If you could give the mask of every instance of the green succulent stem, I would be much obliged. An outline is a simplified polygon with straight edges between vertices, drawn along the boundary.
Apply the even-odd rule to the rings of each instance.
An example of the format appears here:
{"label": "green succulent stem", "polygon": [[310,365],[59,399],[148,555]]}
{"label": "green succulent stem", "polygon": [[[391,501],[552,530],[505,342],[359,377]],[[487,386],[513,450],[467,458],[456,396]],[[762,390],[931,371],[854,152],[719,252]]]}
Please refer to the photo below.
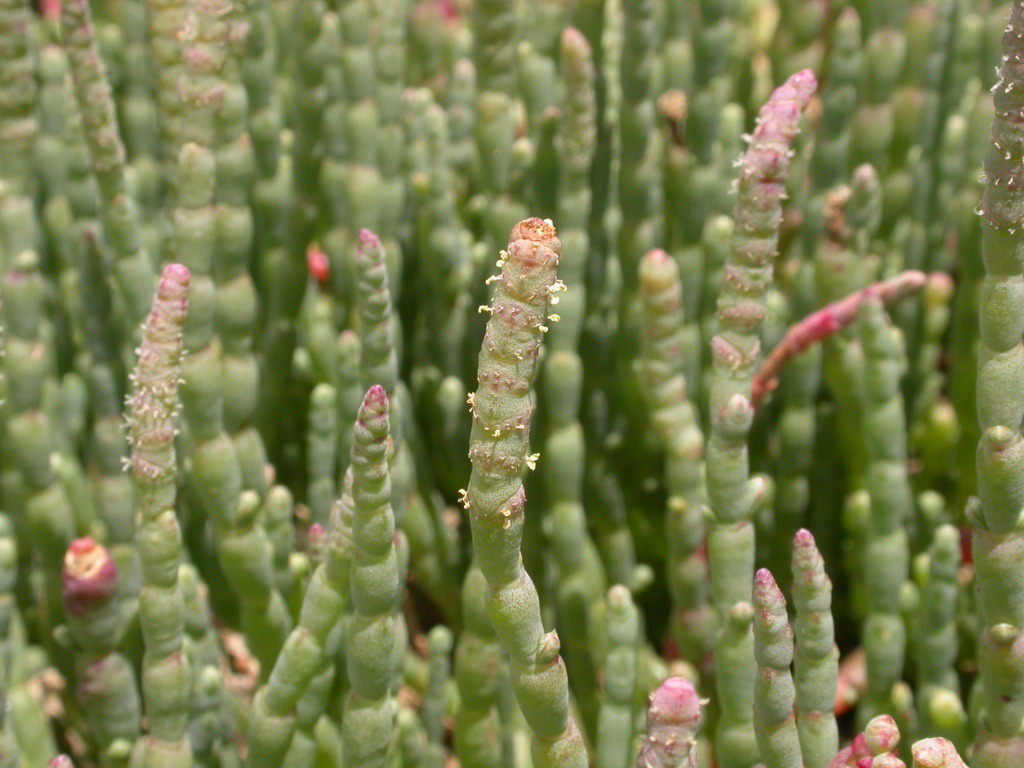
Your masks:
{"label": "green succulent stem", "polygon": [[141,679],[148,733],[137,742],[132,764],[141,768],[190,766],[193,761],[188,737],[190,672],[188,659],[184,651],[184,603],[177,575],[182,556],[182,539],[175,511],[177,469],[175,447],[178,390],[190,277],[188,269],[175,263],[164,269],[142,337],[128,419],[131,450],[130,464],[136,487],[138,523],[136,538],[143,584],[139,599],[139,618],[145,645]]}
{"label": "green succulent stem", "polygon": [[834,621],[832,615],[832,583],[825,571],[825,563],[810,532],[802,528],[795,534],[792,550],[792,598],[796,614],[793,626],[795,640],[794,671],[797,711],[797,727],[804,764],[808,768],[826,768],[838,749],[839,735],[834,711],[839,674],[839,651],[835,641]]}
{"label": "green succulent stem", "polygon": [[341,497],[333,506],[321,561],[312,574],[306,587],[297,623],[284,644],[266,684],[255,694],[248,726],[249,754],[247,768],[268,768],[281,764],[292,744],[298,723],[298,705],[316,676],[330,659],[331,640],[349,600],[352,562],[352,523],[354,502],[352,496],[352,477],[349,473],[346,477],[346,487]]}
{"label": "green succulent stem", "polygon": [[155,277],[149,256],[142,244],[136,202],[128,193],[125,180],[125,149],[121,138],[106,69],[96,42],[88,0],[69,0],[60,4],[64,43],[75,85],[74,92],[82,118],[82,127],[89,150],[92,170],[98,185],[102,204],[105,235],[115,254],[114,275],[122,305],[124,320],[123,324],[130,338],[138,338],[138,329],[148,311]]}
{"label": "green succulent stem", "polygon": [[391,485],[388,462],[391,445],[389,438],[389,402],[383,386],[374,384],[366,393],[355,425],[355,440],[352,451],[352,555],[350,579],[351,598],[354,612],[346,633],[348,673],[351,686],[342,721],[343,758],[346,764],[383,768],[388,762],[395,717],[390,691],[394,673],[395,609],[401,589],[398,555],[395,545],[395,521],[391,506]]}
{"label": "green succulent stem", "polygon": [[569,713],[568,682],[556,632],[544,632],[536,587],[523,567],[520,547],[525,519],[525,494],[521,474],[534,466],[539,456],[529,453],[529,432],[532,409],[530,392],[552,296],[563,287],[555,273],[562,247],[551,222],[528,218],[514,227],[498,264],[503,271],[494,279],[496,289],[491,303],[484,308],[490,315],[479,358],[477,391],[471,396],[473,423],[470,441],[470,459],[474,467],[462,502],[469,514],[476,560],[487,582],[487,608],[498,637],[509,656],[512,688],[534,737],[531,751],[537,768],[583,767],[588,759],[581,735]]}
{"label": "green succulent stem", "polygon": [[[737,652],[738,663],[720,666],[716,680],[719,698],[723,703],[752,689],[756,670],[750,633],[738,631],[736,607],[749,600],[754,573],[754,531],[752,517],[766,492],[763,479],[750,479],[747,439],[753,417],[752,384],[761,349],[758,331],[767,313],[767,294],[771,285],[792,143],[798,131],[800,116],[817,86],[812,72],[805,70],[795,74],[773,94],[760,113],[758,123],[740,167],[731,251],[725,266],[725,278],[717,309],[718,331],[711,343],[713,365],[710,392],[711,432],[706,451],[707,491],[712,515],[708,540],[712,601],[720,625],[715,654],[721,656],[726,646]],[[750,707],[725,707],[715,739],[718,763],[725,768],[747,768],[758,761]]]}
{"label": "green succulent stem", "polygon": [[984,170],[986,185],[981,204],[982,254],[985,272],[980,301],[980,343],[977,388],[977,407],[981,438],[977,452],[978,498],[968,506],[967,515],[974,528],[972,547],[975,568],[980,626],[978,655],[982,700],[977,740],[972,761],[977,768],[993,768],[1019,760],[1024,752],[1024,647],[1019,640],[1024,624],[1024,590],[1013,564],[1024,547],[1024,523],[1020,515],[1019,477],[1024,470],[1024,438],[1020,432],[1024,409],[1022,322],[1024,312],[1024,254],[1019,244],[1024,231],[1020,216],[1019,178],[1024,136],[1019,114],[1024,106],[1024,47],[1020,35],[1024,27],[1024,4],[1014,2],[1003,39],[1003,57],[993,95],[995,112]]}

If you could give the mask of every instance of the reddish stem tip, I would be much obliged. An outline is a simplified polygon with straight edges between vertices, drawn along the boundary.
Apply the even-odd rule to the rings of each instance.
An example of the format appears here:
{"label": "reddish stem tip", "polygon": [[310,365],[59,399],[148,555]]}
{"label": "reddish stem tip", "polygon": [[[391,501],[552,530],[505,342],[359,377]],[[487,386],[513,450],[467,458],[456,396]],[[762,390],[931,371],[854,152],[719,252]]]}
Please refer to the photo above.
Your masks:
{"label": "reddish stem tip", "polygon": [[364,228],[359,231],[359,242],[362,247],[367,248],[381,248],[381,242],[378,236],[371,230]]}
{"label": "reddish stem tip", "polygon": [[551,220],[541,219],[536,217],[532,217],[520,222],[513,228],[510,240],[524,239],[543,242],[556,236],[556,230]]}
{"label": "reddish stem tip", "polygon": [[648,721],[657,723],[692,724],[694,728],[698,727],[702,717],[702,703],[698,694],[691,682],[681,677],[670,677],[652,694],[648,714]]}
{"label": "reddish stem tip", "polygon": [[379,384],[374,384],[369,389],[364,396],[363,409],[367,409],[379,413],[385,412],[387,410],[389,403],[385,388]]}
{"label": "reddish stem tip", "polygon": [[806,529],[799,529],[794,537],[794,545],[803,548],[814,547],[816,543],[814,538],[810,531]]}
{"label": "reddish stem tip", "polygon": [[190,282],[190,273],[187,267],[181,264],[173,263],[167,265],[163,271],[159,286],[159,293],[164,294],[171,294],[188,287]]}
{"label": "reddish stem tip", "polygon": [[590,47],[588,41],[581,31],[573,27],[568,27],[564,29],[562,36],[562,43],[563,49],[569,49],[575,51],[589,51]]}
{"label": "reddish stem tip", "polygon": [[104,604],[114,597],[118,588],[118,569],[109,552],[90,537],[85,537],[74,541],[70,544],[64,559],[64,568],[62,574],[62,593],[66,609],[76,616],[84,615],[91,610]]}
{"label": "reddish stem tip", "polygon": [[651,264],[662,265],[671,261],[671,257],[665,250],[658,248],[654,248],[645,255],[645,260]]}
{"label": "reddish stem tip", "polygon": [[795,91],[799,99],[804,100],[808,100],[817,91],[818,83],[814,72],[809,68],[797,72],[790,76],[781,88],[790,87]]}
{"label": "reddish stem tip", "polygon": [[309,274],[319,285],[323,286],[329,281],[330,273],[330,264],[327,255],[318,247],[311,244],[307,251],[307,270]]}

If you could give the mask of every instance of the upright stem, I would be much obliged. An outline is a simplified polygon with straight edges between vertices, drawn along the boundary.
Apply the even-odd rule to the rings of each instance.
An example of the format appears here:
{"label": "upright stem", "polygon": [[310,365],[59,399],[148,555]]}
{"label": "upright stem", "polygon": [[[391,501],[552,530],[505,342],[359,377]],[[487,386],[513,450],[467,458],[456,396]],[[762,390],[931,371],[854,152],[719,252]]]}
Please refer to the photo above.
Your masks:
{"label": "upright stem", "polygon": [[797,72],[775,91],[759,115],[756,131],[741,165],[731,254],[725,266],[725,278],[718,304],[719,333],[711,341],[713,364],[710,394],[711,433],[707,448],[707,491],[712,514],[708,543],[713,603],[721,626],[715,649],[717,658],[736,655],[738,664],[718,665],[717,690],[723,711],[716,733],[716,757],[721,768],[743,768],[759,762],[752,721],[755,665],[749,624],[742,630],[742,620],[751,613],[749,605],[754,572],[754,530],[752,516],[764,493],[764,481],[750,478],[747,439],[753,417],[752,392],[753,378],[761,351],[758,331],[767,311],[766,298],[771,285],[792,143],[798,131],[800,116],[817,86],[812,72]]}
{"label": "upright stem", "polygon": [[980,210],[982,218],[982,256],[986,272],[980,302],[980,342],[977,395],[978,419],[982,434],[977,453],[979,496],[968,504],[967,514],[974,528],[973,547],[980,625],[978,661],[982,693],[973,763],[976,768],[992,768],[1024,762],[1024,583],[1019,577],[1024,548],[1024,517],[1019,513],[1024,503],[1021,480],[1024,475],[1024,436],[1020,433],[1024,407],[1024,251],[1020,244],[1024,236],[1020,168],[1023,161],[1024,127],[1020,120],[1024,105],[1024,4],[1014,2],[1003,39],[1003,58],[993,96],[995,111],[989,150],[984,165],[986,186]]}
{"label": "upright stem", "polygon": [[513,692],[534,735],[532,747],[534,765],[538,768],[584,768],[588,759],[580,733],[569,713],[568,682],[557,632],[544,633],[537,590],[523,567],[520,548],[525,520],[525,495],[521,473],[535,466],[540,455],[528,453],[532,405],[530,393],[553,293],[564,287],[555,277],[561,246],[551,222],[528,218],[512,229],[507,250],[497,264],[503,268],[491,304],[480,309],[491,313],[479,358],[478,390],[469,398],[474,419],[469,453],[473,468],[468,488],[463,494],[463,505],[469,512],[476,560],[487,582],[487,608],[500,642],[509,655]]}

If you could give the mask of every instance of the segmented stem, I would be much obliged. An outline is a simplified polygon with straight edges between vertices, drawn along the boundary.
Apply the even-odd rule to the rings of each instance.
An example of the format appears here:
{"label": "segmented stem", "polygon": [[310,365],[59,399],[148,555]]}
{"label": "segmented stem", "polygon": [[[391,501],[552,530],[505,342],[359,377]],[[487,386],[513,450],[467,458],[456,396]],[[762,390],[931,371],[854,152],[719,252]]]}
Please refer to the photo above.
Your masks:
{"label": "segmented stem", "polygon": [[1024,754],[1024,651],[1021,641],[1024,624],[1024,583],[1019,578],[1019,566],[1024,550],[1024,520],[1020,513],[1024,500],[1019,479],[1024,473],[1024,436],[1020,433],[1024,407],[1024,345],[1021,340],[1024,329],[1024,221],[1021,216],[1021,173],[1024,151],[1024,3],[1014,1],[1003,39],[1003,57],[993,95],[995,111],[990,146],[984,164],[986,186],[981,206],[982,256],[986,272],[980,299],[980,343],[977,388],[978,419],[982,434],[977,453],[978,499],[968,505],[967,514],[974,528],[973,550],[980,622],[979,669],[983,695],[973,762],[976,768],[993,768],[1018,762]]}
{"label": "segmented stem", "polygon": [[479,359],[477,391],[470,397],[474,420],[470,439],[470,457],[473,467],[468,489],[463,494],[463,506],[468,510],[477,562],[486,580],[488,611],[501,643],[510,656],[512,688],[533,734],[533,759],[538,768],[586,765],[587,757],[582,738],[568,711],[568,684],[557,632],[544,633],[537,590],[523,567],[520,548],[525,518],[525,495],[521,473],[535,466],[539,455],[529,453],[529,432],[532,407],[530,392],[553,292],[563,287],[554,274],[562,248],[552,223],[530,218],[512,228],[508,248],[498,263],[502,269],[491,305],[484,307],[492,316],[487,325]]}
{"label": "segmented stem", "polygon": [[178,408],[178,390],[182,352],[182,335],[188,302],[189,271],[179,264],[170,264],[164,270],[143,335],[135,374],[129,425],[132,471],[136,485],[138,519],[136,543],[142,570],[143,588],[139,598],[139,618],[145,644],[141,681],[149,734],[137,742],[136,758],[138,766],[192,766],[192,755],[188,738],[190,677],[188,659],[183,652],[184,626],[184,603],[177,576],[182,553],[182,540],[175,509],[177,467],[174,443]]}
{"label": "segmented stem", "polygon": [[395,545],[395,521],[391,506],[391,485],[388,467],[389,441],[389,402],[383,386],[375,385],[366,393],[355,427],[355,441],[352,452],[353,490],[352,539],[353,547],[350,586],[354,613],[347,632],[348,673],[351,687],[342,722],[343,759],[346,764],[380,768],[388,764],[388,747],[393,734],[395,713],[389,693],[394,673],[395,609],[401,588],[398,557]]}

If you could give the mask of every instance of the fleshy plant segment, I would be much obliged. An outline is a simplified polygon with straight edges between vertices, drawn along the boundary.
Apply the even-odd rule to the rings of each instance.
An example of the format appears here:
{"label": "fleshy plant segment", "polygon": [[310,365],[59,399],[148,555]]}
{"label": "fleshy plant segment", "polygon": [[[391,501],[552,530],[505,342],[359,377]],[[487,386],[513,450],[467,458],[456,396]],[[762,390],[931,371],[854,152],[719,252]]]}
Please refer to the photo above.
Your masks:
{"label": "fleshy plant segment", "polygon": [[889,768],[1016,768],[1024,763],[1024,593],[1021,586],[1024,443],[1024,3],[998,0],[81,0],[0,0],[0,768]]}

